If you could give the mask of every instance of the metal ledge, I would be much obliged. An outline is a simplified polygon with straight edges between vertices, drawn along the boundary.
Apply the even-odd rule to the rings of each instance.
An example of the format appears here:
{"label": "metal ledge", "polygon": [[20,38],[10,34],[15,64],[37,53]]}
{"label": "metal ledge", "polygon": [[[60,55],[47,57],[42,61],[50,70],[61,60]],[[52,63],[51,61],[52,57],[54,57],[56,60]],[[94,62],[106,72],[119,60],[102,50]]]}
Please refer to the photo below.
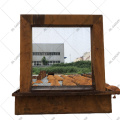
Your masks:
{"label": "metal ledge", "polygon": [[12,95],[13,96],[67,96],[82,95],[109,95],[116,94],[120,94],[120,91],[103,91],[89,90],[84,91],[78,90],[73,90],[75,91],[70,90],[62,91],[61,89],[60,91],[56,90],[48,90],[42,91],[44,90],[39,91],[41,90],[38,91],[34,90],[36,91],[32,90],[31,92],[21,93],[20,90],[15,91]]}

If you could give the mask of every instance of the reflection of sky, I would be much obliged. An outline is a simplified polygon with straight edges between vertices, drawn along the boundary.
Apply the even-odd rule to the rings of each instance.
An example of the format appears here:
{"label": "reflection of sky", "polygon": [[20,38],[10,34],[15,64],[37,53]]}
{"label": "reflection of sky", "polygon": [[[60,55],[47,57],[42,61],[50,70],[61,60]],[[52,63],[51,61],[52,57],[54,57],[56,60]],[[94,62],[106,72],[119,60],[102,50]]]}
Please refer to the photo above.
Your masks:
{"label": "reflection of sky", "polygon": [[33,43],[64,43],[64,56],[68,58],[65,59],[65,62],[71,62],[75,60],[76,58],[80,57],[86,52],[87,52],[91,51],[90,34],[90,28],[88,27],[59,27],[60,28],[56,27],[33,27],[32,30],[32,35]]}

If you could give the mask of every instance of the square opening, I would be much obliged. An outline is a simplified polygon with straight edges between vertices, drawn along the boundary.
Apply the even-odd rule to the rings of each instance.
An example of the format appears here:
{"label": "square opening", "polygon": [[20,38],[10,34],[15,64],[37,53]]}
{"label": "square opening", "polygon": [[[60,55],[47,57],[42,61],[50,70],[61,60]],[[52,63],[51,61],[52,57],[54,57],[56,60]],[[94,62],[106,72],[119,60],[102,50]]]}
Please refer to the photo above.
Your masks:
{"label": "square opening", "polygon": [[32,27],[32,90],[41,90],[48,89],[56,90],[60,89],[61,90],[67,89],[74,90],[78,89],[79,90],[93,90],[92,82],[92,78],[91,57],[91,28],[89,27]]}

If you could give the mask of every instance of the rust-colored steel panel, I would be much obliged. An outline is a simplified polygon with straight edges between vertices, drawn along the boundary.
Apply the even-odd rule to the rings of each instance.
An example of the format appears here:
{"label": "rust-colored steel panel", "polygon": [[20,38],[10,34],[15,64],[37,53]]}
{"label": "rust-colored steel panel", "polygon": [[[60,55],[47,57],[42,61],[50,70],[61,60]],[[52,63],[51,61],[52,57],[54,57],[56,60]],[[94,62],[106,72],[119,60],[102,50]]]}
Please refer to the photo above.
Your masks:
{"label": "rust-colored steel panel", "polygon": [[72,113],[110,113],[111,111],[111,95],[83,95],[79,96],[41,96],[16,96],[15,99],[15,113],[16,115],[25,114],[55,114]]}

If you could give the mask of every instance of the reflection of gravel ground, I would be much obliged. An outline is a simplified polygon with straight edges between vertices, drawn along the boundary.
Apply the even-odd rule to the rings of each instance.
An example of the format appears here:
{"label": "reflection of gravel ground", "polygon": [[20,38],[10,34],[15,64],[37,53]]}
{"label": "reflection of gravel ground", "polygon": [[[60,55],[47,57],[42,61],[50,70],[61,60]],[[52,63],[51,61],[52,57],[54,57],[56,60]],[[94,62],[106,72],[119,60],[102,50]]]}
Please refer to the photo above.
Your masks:
{"label": "reflection of gravel ground", "polygon": [[[45,79],[44,77],[41,81],[44,83],[34,83],[34,85],[43,86],[51,86],[51,83],[48,83],[48,80],[46,76]],[[33,82],[36,82],[38,80],[36,79],[32,79]],[[62,85],[62,81],[59,81],[60,85],[61,87]]]}
{"label": "reflection of gravel ground", "polygon": [[32,79],[32,82],[36,82],[38,80],[36,79]]}
{"label": "reflection of gravel ground", "polygon": [[[64,81],[59,81],[60,85],[61,86],[62,86],[62,82]],[[60,76],[62,75],[57,75]]]}
{"label": "reflection of gravel ground", "polygon": [[40,81],[44,82],[40,84],[43,86],[50,86],[51,84],[52,83],[48,83],[48,80],[46,76],[45,78],[44,78]]}
{"label": "reflection of gravel ground", "polygon": [[62,82],[64,81],[59,81],[60,85],[61,86],[62,86]]}

